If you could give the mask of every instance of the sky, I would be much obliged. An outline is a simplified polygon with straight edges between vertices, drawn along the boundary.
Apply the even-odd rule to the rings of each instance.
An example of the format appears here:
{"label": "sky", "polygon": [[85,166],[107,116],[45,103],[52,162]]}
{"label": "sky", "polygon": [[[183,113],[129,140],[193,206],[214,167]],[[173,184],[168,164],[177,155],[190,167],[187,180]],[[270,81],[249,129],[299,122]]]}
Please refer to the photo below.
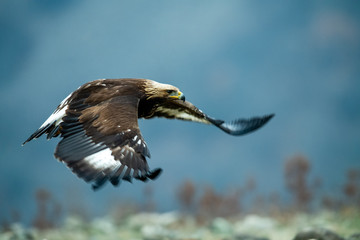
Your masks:
{"label": "sky", "polygon": [[356,1],[204,1],[174,1],[170,0],[148,1],[94,1],[2,0],[0,4],[0,72],[2,78],[0,92],[1,106],[0,147],[0,220],[10,218],[12,210],[18,211],[25,222],[30,220],[36,212],[35,193],[38,188],[48,189],[61,205],[77,204],[99,214],[106,210],[110,202],[134,199],[141,202],[145,185],[140,182],[124,183],[116,189],[109,184],[99,191],[92,191],[90,185],[79,179],[52,156],[58,139],[47,140],[43,138],[31,142],[22,147],[21,143],[40,126],[67,95],[86,82],[101,78],[147,78],[177,86],[186,95],[186,99],[211,116],[226,120],[259,116],[271,113],[277,114],[265,127],[251,134],[241,137],[230,136],[211,126],[166,119],[140,120],[139,125],[153,157],[148,161],[151,168],[161,167],[164,171],[156,181],[150,183],[161,211],[176,209],[177,203],[174,195],[178,185],[188,179],[200,184],[210,185],[219,190],[242,185],[250,177],[256,178],[258,191],[266,193],[284,190],[284,161],[298,154],[306,155],[311,165],[311,176],[323,179],[323,191],[340,190],[345,180],[345,172],[351,168],[360,168],[360,81],[360,4]]}

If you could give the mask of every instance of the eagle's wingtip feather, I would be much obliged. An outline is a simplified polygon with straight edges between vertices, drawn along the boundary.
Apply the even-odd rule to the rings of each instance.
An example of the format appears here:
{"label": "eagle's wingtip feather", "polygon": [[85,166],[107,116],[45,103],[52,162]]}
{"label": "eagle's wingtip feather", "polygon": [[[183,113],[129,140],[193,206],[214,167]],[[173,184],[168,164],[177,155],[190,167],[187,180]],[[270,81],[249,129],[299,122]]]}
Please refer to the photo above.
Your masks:
{"label": "eagle's wingtip feather", "polygon": [[34,133],[30,135],[30,137],[25,140],[22,144],[23,147],[27,142],[28,142],[34,139],[36,139],[45,133],[49,130],[50,127],[51,129],[51,124],[48,124],[46,125],[42,127],[41,127],[34,132]]}
{"label": "eagle's wingtip feather", "polygon": [[267,115],[266,115],[262,117],[262,119],[264,123],[263,124],[267,123],[268,121],[272,119],[275,115],[276,114],[272,113]]}
{"label": "eagle's wingtip feather", "polygon": [[248,119],[244,119],[242,118],[238,119],[228,122],[226,122],[208,117],[209,121],[222,130],[227,133],[234,136],[240,136],[254,131],[260,128],[264,125],[272,118],[276,115],[272,113],[272,114],[261,116],[263,117],[255,117]]}
{"label": "eagle's wingtip feather", "polygon": [[272,113],[266,116],[264,117],[267,117],[269,120],[275,116],[275,113]]}

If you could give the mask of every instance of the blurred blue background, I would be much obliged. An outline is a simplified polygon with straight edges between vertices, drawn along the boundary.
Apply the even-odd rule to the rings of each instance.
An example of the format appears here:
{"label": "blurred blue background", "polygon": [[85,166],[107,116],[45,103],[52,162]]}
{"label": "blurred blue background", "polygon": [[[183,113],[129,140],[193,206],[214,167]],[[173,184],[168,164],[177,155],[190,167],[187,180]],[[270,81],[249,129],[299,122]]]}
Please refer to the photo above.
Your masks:
{"label": "blurred blue background", "polygon": [[36,213],[35,191],[40,188],[48,189],[62,206],[73,204],[91,210],[92,214],[101,214],[107,211],[112,202],[127,200],[142,201],[145,184],[140,182],[124,183],[117,189],[108,184],[101,191],[93,192],[88,184],[79,179],[52,156],[58,139],[47,141],[42,138],[21,147],[21,143],[40,126],[65,97],[83,83],[100,78],[120,78],[124,77],[147,78],[179,87],[190,101],[211,116],[228,120],[272,113],[277,115],[265,127],[252,134],[237,138],[225,134],[214,127],[193,123],[162,119],[140,120],[140,127],[151,152],[150,167],[162,167],[165,171],[157,180],[151,183],[159,211],[166,211],[178,208],[175,193],[178,185],[188,178],[199,184],[209,184],[219,190],[241,185],[250,177],[256,178],[258,192],[284,192],[284,161],[299,152],[309,158],[312,169],[311,174],[322,178],[324,183],[322,191],[340,191],[347,169],[360,167],[360,18],[358,1],[175,1],[99,1],[1,0],[0,5],[0,71],[1,77],[0,100],[1,123],[0,128],[0,220],[9,219],[13,211],[19,212],[23,221],[30,221]]}

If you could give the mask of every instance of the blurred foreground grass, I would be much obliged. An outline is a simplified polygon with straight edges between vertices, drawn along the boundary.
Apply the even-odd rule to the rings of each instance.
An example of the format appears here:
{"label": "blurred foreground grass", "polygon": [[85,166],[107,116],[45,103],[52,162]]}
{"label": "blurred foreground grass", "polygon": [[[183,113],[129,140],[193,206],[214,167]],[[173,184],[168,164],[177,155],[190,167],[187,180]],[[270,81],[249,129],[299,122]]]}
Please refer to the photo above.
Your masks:
{"label": "blurred foreground grass", "polygon": [[[284,201],[279,193],[275,192],[265,194],[257,191],[257,180],[253,177],[239,185],[224,191],[216,191],[212,185],[199,185],[190,180],[183,182],[175,191],[179,206],[179,212],[156,213],[156,203],[154,199],[154,190],[149,184],[144,187],[143,202],[117,200],[108,206],[110,213],[100,218],[92,218],[91,210],[77,204],[67,208],[62,206],[47,189],[39,189],[35,194],[37,211],[31,223],[32,228],[21,225],[21,214],[15,211],[10,219],[0,225],[0,240],[14,240],[47,239],[51,240],[70,239],[90,239],[94,240],[119,239],[140,239],[151,240],[174,239],[204,239],[209,240],[218,239],[255,240],[306,240],[310,239],[333,240],[360,240],[360,169],[352,168],[346,173],[347,179],[341,188],[337,188],[329,194],[321,190],[321,179],[309,181],[310,162],[305,156],[296,155],[286,160],[284,168],[284,181],[291,197],[290,201]],[[83,203],[87,201],[80,196],[72,197],[76,203]]]}
{"label": "blurred foreground grass", "polygon": [[278,214],[277,216],[269,217],[254,215],[250,215],[227,218],[215,218],[201,221],[192,215],[184,215],[177,212],[157,213],[149,213],[143,212],[130,214],[119,219],[110,215],[94,219],[90,221],[85,221],[78,217],[67,217],[61,227],[42,230],[31,228],[26,228],[17,223],[10,225],[8,229],[3,229],[0,235],[0,240],[47,239],[51,240],[86,239],[97,239],[101,240],[114,239],[155,239],[210,239],[230,239],[265,240],[269,239],[274,240],[287,240],[292,239],[301,231],[312,229],[329,230],[340,238],[327,238],[330,239],[360,239],[360,234],[358,238],[353,234],[360,233],[360,213],[354,210],[349,209],[338,213],[325,211],[315,214],[294,213],[290,214]]}

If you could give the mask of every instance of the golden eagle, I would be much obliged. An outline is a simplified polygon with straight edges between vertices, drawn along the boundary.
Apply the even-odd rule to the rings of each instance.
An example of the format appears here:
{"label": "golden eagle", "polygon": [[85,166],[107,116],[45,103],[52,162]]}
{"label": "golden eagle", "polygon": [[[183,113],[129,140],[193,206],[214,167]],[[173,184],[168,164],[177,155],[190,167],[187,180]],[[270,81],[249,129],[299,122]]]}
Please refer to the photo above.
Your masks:
{"label": "golden eagle", "polygon": [[57,145],[54,155],[59,161],[63,162],[79,177],[87,182],[91,182],[94,189],[98,188],[108,181],[117,186],[121,179],[129,181],[133,178],[144,181],[155,178],[161,173],[161,169],[150,170],[146,158],[150,158],[150,153],[138,126],[138,118],[146,118],[161,117],[199,122],[207,124],[212,124],[229,134],[237,136],[246,134],[259,128],[272,118],[274,114],[248,119],[239,119],[229,122],[213,118],[207,115],[185,99],[184,95],[178,88],[168,84],[163,84],[147,79],[127,79],[105,79],[97,80],[84,84],[62,101],[53,113],[23,144],[42,135],[47,133],[47,139],[61,135],[62,140]]}

